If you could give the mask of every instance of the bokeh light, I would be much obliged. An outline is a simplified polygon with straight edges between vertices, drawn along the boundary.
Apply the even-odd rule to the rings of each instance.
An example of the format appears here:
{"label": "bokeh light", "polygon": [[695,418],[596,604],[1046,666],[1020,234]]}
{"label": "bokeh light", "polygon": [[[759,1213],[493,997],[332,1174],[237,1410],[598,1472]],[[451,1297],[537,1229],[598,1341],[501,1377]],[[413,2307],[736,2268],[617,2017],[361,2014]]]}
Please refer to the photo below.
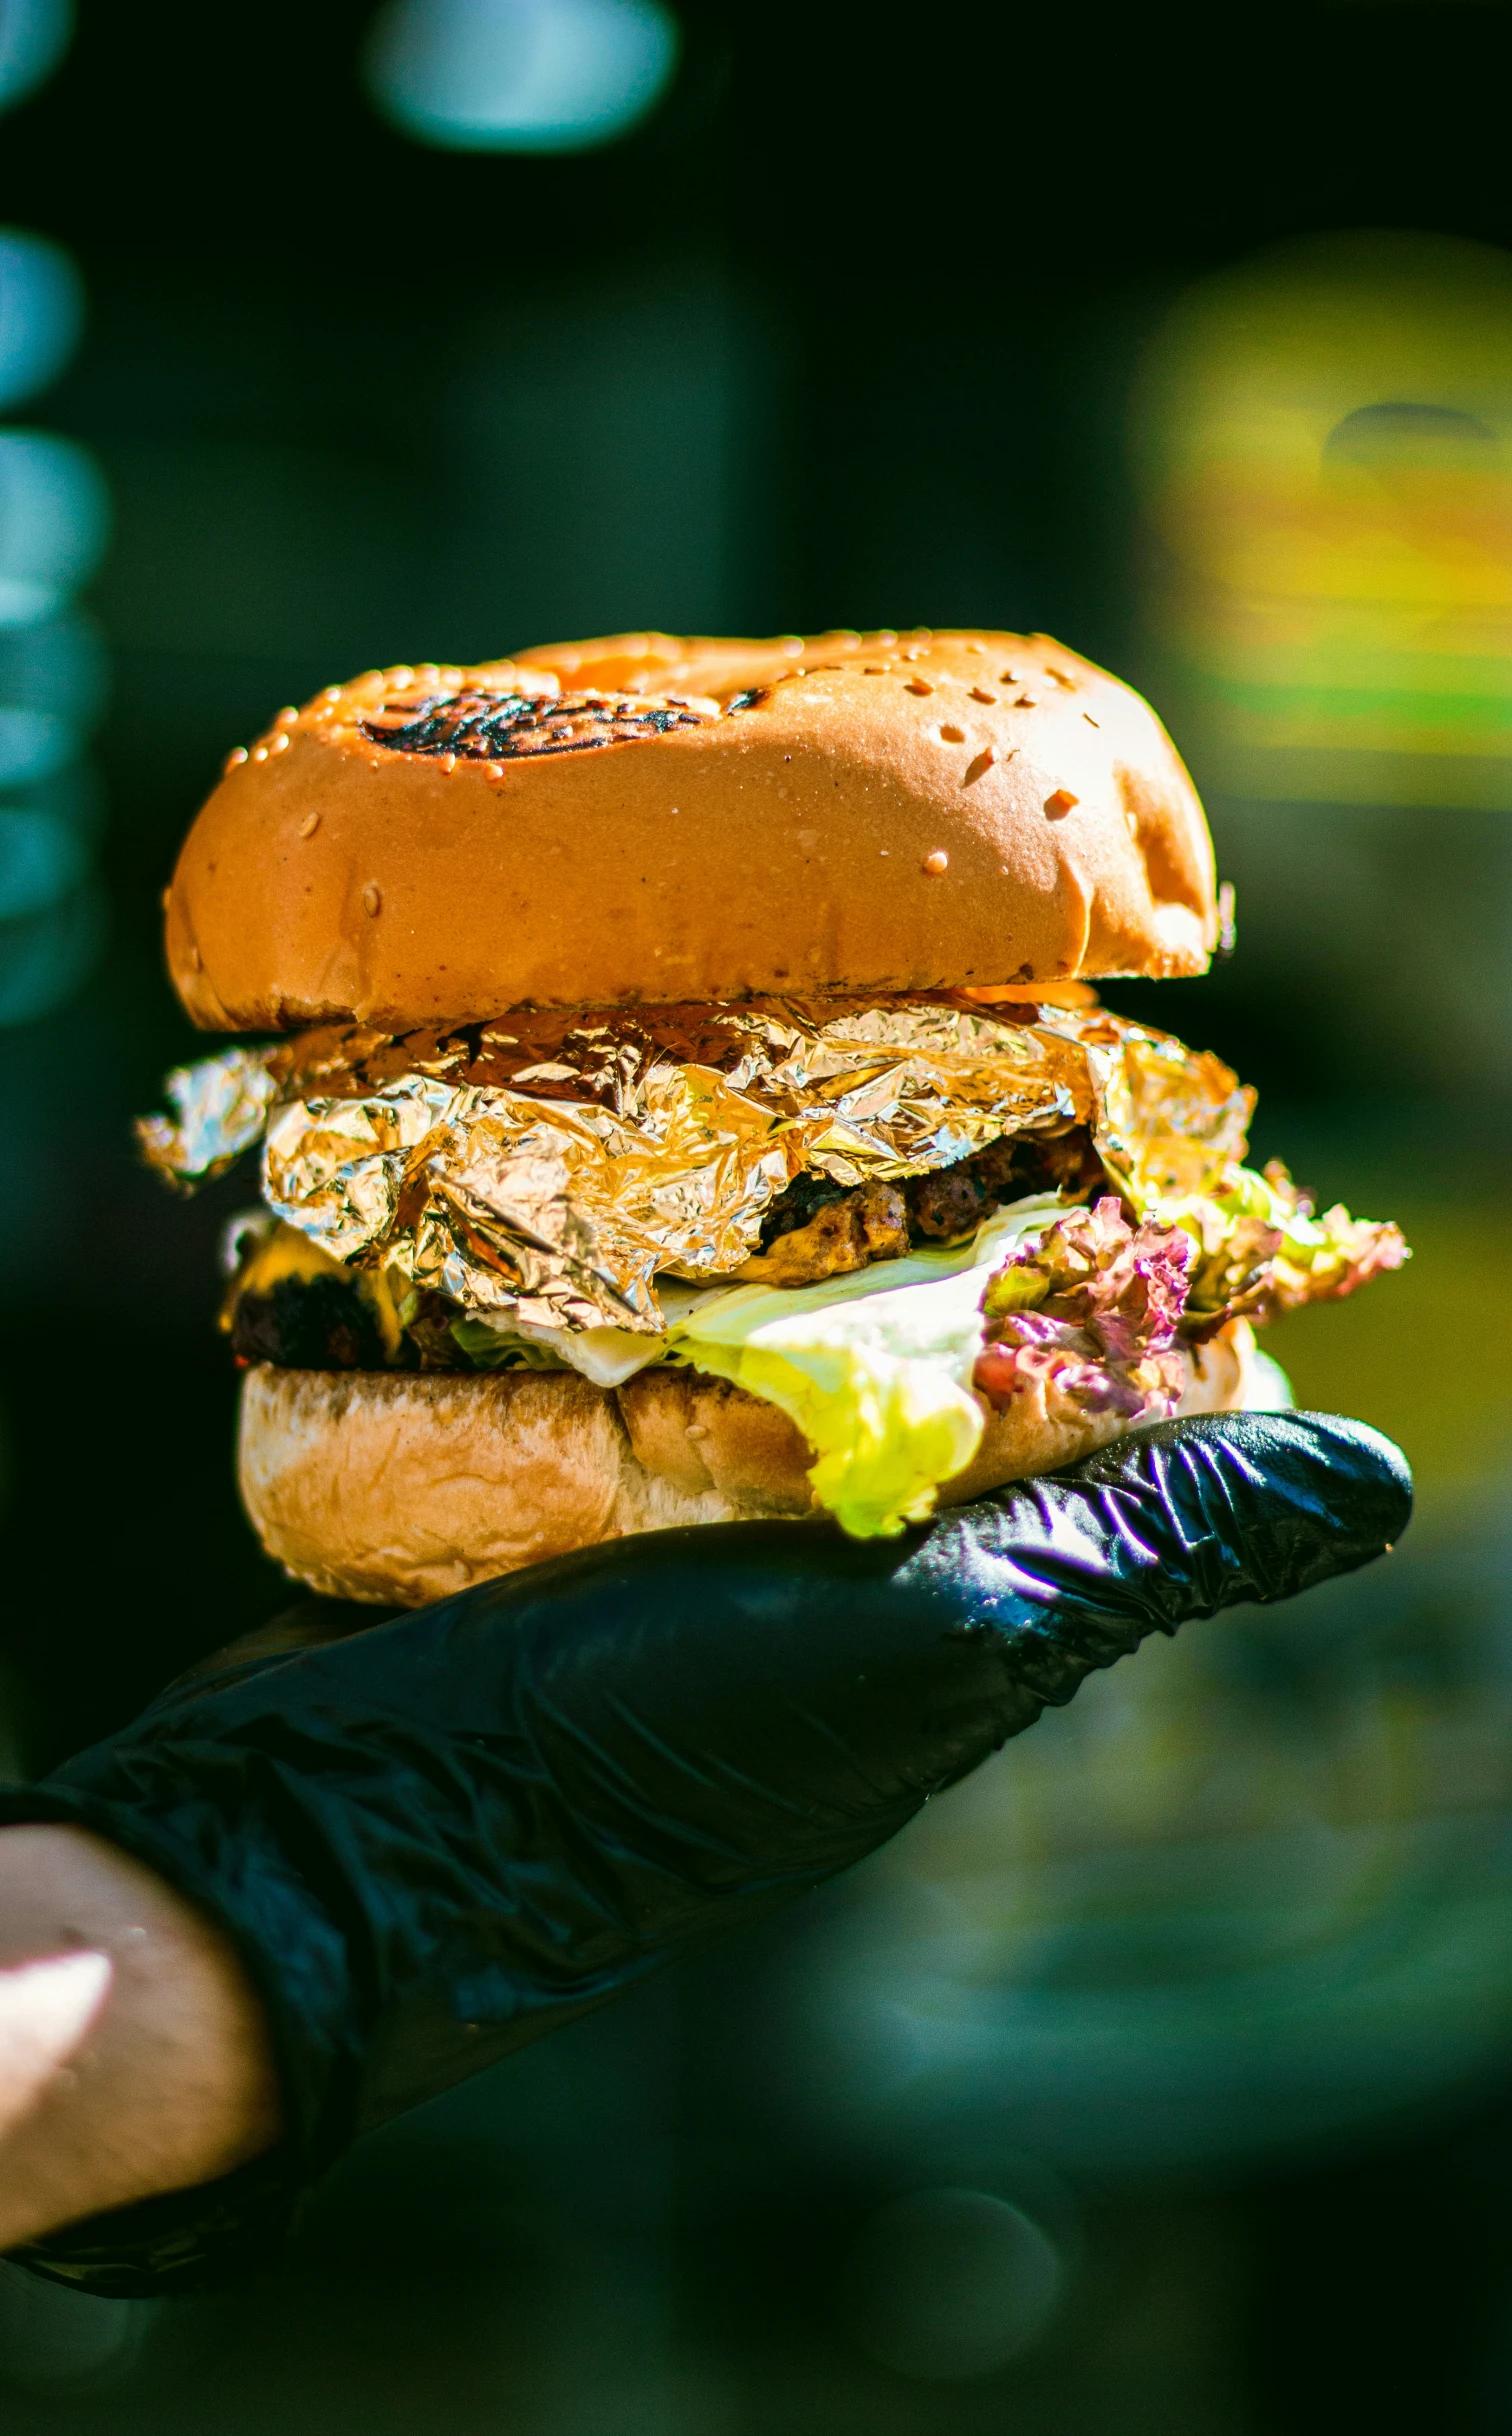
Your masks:
{"label": "bokeh light", "polygon": [[1371,232],[1290,243],[1196,285],[1176,305],[1148,352],[1138,401],[1135,442],[1147,522],[1157,547],[1156,612],[1186,739],[1210,783],[1259,799],[1512,807],[1512,255],[1487,245],[1436,236]]}
{"label": "bokeh light", "polygon": [[95,460],[75,443],[45,432],[8,429],[0,431],[0,630],[48,618],[93,575],[108,538],[110,503]]}
{"label": "bokeh light", "polygon": [[84,880],[90,861],[87,845],[69,825],[46,813],[22,809],[0,809],[0,923],[49,910]]}
{"label": "bokeh light", "polygon": [[45,910],[0,924],[0,1027],[34,1023],[55,1013],[73,998],[93,971],[108,928],[108,908],[99,880],[92,878]]}
{"label": "bokeh light", "polygon": [[391,0],[374,24],[366,59],[368,85],[383,112],[409,137],[450,150],[568,152],[598,146],[625,134],[651,110],[671,80],[679,50],[677,22],[659,0]]}
{"label": "bokeh light", "polygon": [[843,2307],[850,2334],[870,2356],[899,2373],[926,2380],[953,2381],[981,2377],[1024,2355],[1048,2333],[1067,2285],[1067,2264],[1051,2235],[1022,2208],[986,2190],[937,2187],[913,2192],[879,2209],[864,2225],[847,2260]]}
{"label": "bokeh light", "polygon": [[[44,430],[0,429],[0,1028],[37,1020],[64,1006],[89,976],[106,932],[105,895],[92,867],[100,798],[83,757],[107,690],[106,654],[97,627],[71,604],[96,571],[109,536],[109,496],[95,459],[75,442]],[[0,230],[0,412],[9,411],[57,378],[78,348],[84,321],[84,286],[71,256],[51,240],[25,230]],[[26,96],[58,65],[75,22],[69,0],[11,0],[0,11],[0,108]]]}
{"label": "bokeh light", "polygon": [[105,653],[94,624],[75,610],[25,626],[0,627],[0,784],[13,787],[51,776],[77,755],[102,706],[106,687]]}
{"label": "bokeh light", "polygon": [[67,49],[74,28],[73,0],[6,0],[0,11],[0,109],[7,109],[29,97],[53,72]]}
{"label": "bokeh light", "polygon": [[0,412],[6,412],[52,382],[73,354],[81,333],[83,320],[83,285],[70,256],[60,246],[27,231],[0,230]]}

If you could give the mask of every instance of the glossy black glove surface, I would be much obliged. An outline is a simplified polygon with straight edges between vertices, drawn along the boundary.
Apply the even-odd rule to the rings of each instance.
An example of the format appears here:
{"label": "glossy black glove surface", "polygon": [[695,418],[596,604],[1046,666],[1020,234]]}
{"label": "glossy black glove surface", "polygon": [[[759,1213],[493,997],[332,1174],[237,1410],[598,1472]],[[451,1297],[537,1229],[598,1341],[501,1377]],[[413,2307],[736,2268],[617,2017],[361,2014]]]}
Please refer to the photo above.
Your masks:
{"label": "glossy black glove surface", "polygon": [[229,1930],[268,2005],[283,2080],[287,2136],[275,2155],[204,2191],[149,2202],[38,2245],[33,2260],[115,2292],[183,2286],[262,2239],[354,2136],[610,1996],[692,1941],[808,1888],[878,1847],[938,1792],[1148,1634],[1242,1601],[1279,1599],[1378,1555],[1406,1526],[1411,1488],[1397,1450],[1359,1424],[1286,1414],[1171,1424],[1133,1436],[1067,1473],[1017,1485],[895,1541],[856,1543],[825,1527],[761,1524],[704,1527],[616,1542],[516,1575],[344,1639],[178,1684],[128,1730],[71,1761],[43,1785],[0,1796],[0,1819],[68,1817],[93,1827],[158,1868]]}

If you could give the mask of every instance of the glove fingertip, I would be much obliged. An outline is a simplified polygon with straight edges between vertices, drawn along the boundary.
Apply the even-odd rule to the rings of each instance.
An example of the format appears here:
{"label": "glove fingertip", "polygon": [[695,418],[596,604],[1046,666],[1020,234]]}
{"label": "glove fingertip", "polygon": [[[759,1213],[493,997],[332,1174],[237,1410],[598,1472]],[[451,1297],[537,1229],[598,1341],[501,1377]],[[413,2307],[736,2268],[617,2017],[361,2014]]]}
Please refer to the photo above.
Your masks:
{"label": "glove fingertip", "polygon": [[1400,1446],[1367,1422],[1332,1413],[1305,1411],[1237,1416],[1222,1425],[1224,1434],[1274,1488],[1288,1493],[1350,1539],[1379,1552],[1393,1544],[1406,1529],[1412,1517],[1414,1494],[1411,1468]]}
{"label": "glove fingertip", "polygon": [[1396,1543],[1412,1518],[1411,1471],[1399,1447],[1370,1425],[1335,1414],[1287,1412],[1201,1416],[1170,1421],[1133,1434],[1064,1476],[1096,1489],[1134,1497],[1142,1511],[1141,1534],[1163,1548],[1172,1613],[1179,1617],[1253,1599],[1269,1603],[1368,1563]]}
{"label": "glove fingertip", "polygon": [[1383,1432],[1362,1420],[1321,1412],[1303,1412],[1290,1417],[1310,1429],[1334,1476],[1347,1482],[1360,1503],[1361,1520],[1367,1510],[1378,1525],[1383,1547],[1394,1543],[1411,1521],[1414,1504],[1414,1480],[1409,1460],[1400,1446]]}
{"label": "glove fingertip", "polygon": [[1223,1417],[1200,1427],[1210,1455],[1218,1453],[1234,1489],[1245,1485],[1237,1500],[1254,1595],[1266,1601],[1287,1597],[1370,1563],[1394,1545],[1410,1522],[1413,1505],[1412,1472],[1399,1446],[1370,1425],[1338,1414],[1296,1412]]}

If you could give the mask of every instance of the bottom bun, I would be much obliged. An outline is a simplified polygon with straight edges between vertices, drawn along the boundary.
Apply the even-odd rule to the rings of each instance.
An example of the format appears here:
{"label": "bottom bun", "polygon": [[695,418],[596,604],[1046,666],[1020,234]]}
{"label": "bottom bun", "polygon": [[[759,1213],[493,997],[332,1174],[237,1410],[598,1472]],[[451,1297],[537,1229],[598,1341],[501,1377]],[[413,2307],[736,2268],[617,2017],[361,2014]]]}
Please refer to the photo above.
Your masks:
{"label": "bottom bun", "polygon": [[[815,1451],[778,1407],[688,1368],[652,1368],[609,1391],[571,1372],[438,1373],[289,1370],[261,1364],[247,1372],[242,1395],[238,1463],[242,1500],[265,1549],[294,1577],[327,1596],[415,1606],[571,1550],[625,1535],[695,1523],[820,1516],[807,1477]],[[1090,1411],[1050,1385],[1037,1381],[1016,1393],[1004,1413],[987,1412],[983,1440],[970,1466],[941,1488],[941,1503],[956,1504],[1019,1477],[1065,1466],[1130,1429],[1117,1415]],[[1183,1414],[1243,1409],[1254,1341],[1240,1320],[1192,1353]]]}

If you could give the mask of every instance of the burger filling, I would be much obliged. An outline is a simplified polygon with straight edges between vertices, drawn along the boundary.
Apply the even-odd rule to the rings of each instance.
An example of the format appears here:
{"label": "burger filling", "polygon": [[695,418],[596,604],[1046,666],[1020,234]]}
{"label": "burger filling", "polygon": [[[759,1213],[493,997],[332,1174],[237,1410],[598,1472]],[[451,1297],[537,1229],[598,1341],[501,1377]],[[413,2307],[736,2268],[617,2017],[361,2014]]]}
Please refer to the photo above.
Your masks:
{"label": "burger filling", "polygon": [[991,1413],[1047,1389],[1131,1424],[1176,1410],[1203,1342],[1234,1321],[1345,1293],[1406,1257],[1397,1229],[1315,1209],[1278,1164],[1259,1174],[1242,1164],[1252,1097],[1218,1061],[1097,1009],[995,1008],[942,999],[514,1018],[463,1032],[392,1037],[352,1026],[226,1055],[169,1079],[174,1116],[141,1127],[146,1155],[174,1181],[191,1187],[261,1149],[262,1207],[234,1225],[223,1323],[238,1361],[302,1369],[576,1369],[610,1390],[653,1362],[687,1363],[781,1406],[812,1443],[814,1493],[854,1533],[892,1532],[929,1514],[940,1484],[970,1464]]}

